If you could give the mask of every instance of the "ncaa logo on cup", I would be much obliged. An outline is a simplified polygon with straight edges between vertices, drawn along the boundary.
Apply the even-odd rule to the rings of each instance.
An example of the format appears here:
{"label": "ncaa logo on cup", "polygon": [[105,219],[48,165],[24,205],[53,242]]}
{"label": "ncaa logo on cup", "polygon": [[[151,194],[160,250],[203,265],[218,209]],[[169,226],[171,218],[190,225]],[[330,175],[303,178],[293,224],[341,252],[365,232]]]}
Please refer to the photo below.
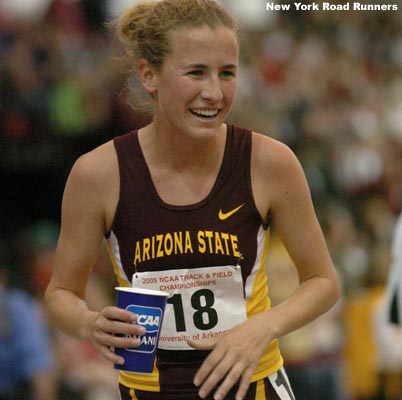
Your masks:
{"label": "ncaa logo on cup", "polygon": [[156,350],[158,336],[160,327],[162,320],[162,311],[160,308],[134,305],[129,305],[126,309],[131,312],[137,315],[137,324],[143,326],[146,330],[145,335],[141,336],[141,343],[139,347],[127,348],[127,351],[143,353],[152,353]]}

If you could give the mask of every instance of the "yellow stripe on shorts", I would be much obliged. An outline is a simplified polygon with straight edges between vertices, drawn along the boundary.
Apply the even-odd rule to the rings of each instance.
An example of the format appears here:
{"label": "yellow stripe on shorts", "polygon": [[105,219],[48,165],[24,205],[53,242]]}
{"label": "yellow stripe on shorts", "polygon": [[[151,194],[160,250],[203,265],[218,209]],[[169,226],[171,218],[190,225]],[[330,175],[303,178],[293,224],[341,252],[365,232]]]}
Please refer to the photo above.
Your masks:
{"label": "yellow stripe on shorts", "polygon": [[260,380],[256,382],[256,391],[255,400],[267,400],[265,394],[265,389],[264,380]]}
{"label": "yellow stripe on shorts", "polygon": [[133,400],[138,400],[135,394],[135,391],[132,387],[130,390],[130,395],[132,399]]}

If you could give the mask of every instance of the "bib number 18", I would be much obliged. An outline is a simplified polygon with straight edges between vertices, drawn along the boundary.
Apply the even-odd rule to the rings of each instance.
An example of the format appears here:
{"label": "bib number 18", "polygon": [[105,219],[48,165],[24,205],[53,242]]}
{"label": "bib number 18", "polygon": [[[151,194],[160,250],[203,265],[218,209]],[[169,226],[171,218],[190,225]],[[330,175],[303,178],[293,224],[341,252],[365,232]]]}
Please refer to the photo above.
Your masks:
{"label": "bib number 18", "polygon": [[194,349],[187,343],[187,339],[199,340],[219,336],[247,319],[246,304],[244,297],[242,272],[239,266],[228,265],[220,266],[140,272],[133,275],[132,286],[142,288],[166,291],[171,296],[167,299],[158,348],[165,350],[190,350]]}
{"label": "bib number 18", "polygon": [[[192,316],[195,327],[200,330],[209,330],[215,327],[218,322],[218,315],[216,310],[211,307],[215,304],[214,292],[208,289],[200,289],[192,294],[190,299],[192,307],[195,311]],[[175,294],[167,300],[167,303],[173,305],[176,328],[177,332],[186,332],[186,322],[182,298],[182,294]]]}

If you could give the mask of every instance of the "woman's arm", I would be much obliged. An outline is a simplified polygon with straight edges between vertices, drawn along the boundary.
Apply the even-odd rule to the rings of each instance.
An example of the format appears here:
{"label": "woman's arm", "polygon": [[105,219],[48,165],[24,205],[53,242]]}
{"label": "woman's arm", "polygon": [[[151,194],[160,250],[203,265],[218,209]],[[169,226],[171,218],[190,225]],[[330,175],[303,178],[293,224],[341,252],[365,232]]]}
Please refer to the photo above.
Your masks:
{"label": "woman's arm", "polygon": [[110,226],[118,199],[118,169],[112,142],[109,143],[81,157],[77,161],[72,169],[65,188],[62,205],[61,229],[57,247],[54,267],[51,280],[45,294],[45,302],[50,319],[62,330],[67,334],[76,338],[92,342],[108,360],[117,363],[123,363],[122,358],[115,355],[113,351],[113,347],[130,347],[139,345],[139,339],[133,338],[115,337],[115,333],[134,335],[143,334],[143,328],[126,322],[135,322],[136,318],[132,313],[113,306],[107,307],[100,312],[96,312],[89,309],[85,301],[86,288],[91,270],[97,256],[106,228]]}
{"label": "woman's arm", "polygon": [[[261,183],[256,182],[255,189],[256,203],[262,212],[271,211],[273,227],[285,246],[297,269],[300,285],[288,300],[268,311],[271,328],[275,337],[280,337],[310,322],[325,312],[334,305],[339,296],[339,284],[337,275],[328,251],[322,231],[316,216],[307,182],[301,166],[295,155],[287,146],[270,138],[254,135],[258,163],[254,166],[260,168]],[[264,185],[268,194],[268,199],[264,200]],[[258,146],[259,140],[263,143]],[[263,142],[267,143],[264,147]]]}

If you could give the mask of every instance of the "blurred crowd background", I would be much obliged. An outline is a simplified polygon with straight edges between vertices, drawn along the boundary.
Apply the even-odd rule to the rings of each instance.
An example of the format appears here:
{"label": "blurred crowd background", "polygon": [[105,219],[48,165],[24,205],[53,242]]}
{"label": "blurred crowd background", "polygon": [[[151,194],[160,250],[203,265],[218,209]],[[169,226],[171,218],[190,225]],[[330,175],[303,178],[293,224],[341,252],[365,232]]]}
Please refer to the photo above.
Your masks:
{"label": "blurred crowd background", "polygon": [[[381,307],[390,261],[390,245],[396,219],[402,209],[402,0],[384,1],[398,5],[398,11],[266,11],[266,1],[221,0],[221,4],[238,16],[241,24],[241,56],[237,99],[229,121],[276,138],[288,144],[297,154],[305,170],[315,206],[342,283],[343,298],[332,311],[312,324],[282,339],[282,348],[290,378],[298,400],[402,400],[402,330],[383,324]],[[127,105],[126,78],[119,62],[117,40],[104,24],[136,1],[99,0],[0,0],[0,179],[2,190],[0,200],[0,263],[6,272],[0,280],[0,394],[8,392],[7,385],[24,380],[37,391],[37,400],[47,389],[46,399],[117,400],[116,373],[89,345],[68,338],[49,325],[41,311],[42,296],[50,275],[59,226],[62,193],[70,168],[78,156],[115,136],[145,125],[149,117]],[[21,296],[22,307],[26,309],[31,301],[38,314],[33,324],[45,324],[38,332],[26,321],[21,338],[22,344],[38,335],[42,352],[42,358],[34,368],[20,358],[8,364],[1,360],[12,350],[16,335],[11,332],[2,294],[7,288]],[[268,268],[273,303],[283,300],[298,282],[292,263],[273,232]],[[106,252],[102,249],[91,281],[90,304],[97,309],[113,302],[113,279]],[[0,395],[0,399],[29,399],[22,394],[12,397]]]}

